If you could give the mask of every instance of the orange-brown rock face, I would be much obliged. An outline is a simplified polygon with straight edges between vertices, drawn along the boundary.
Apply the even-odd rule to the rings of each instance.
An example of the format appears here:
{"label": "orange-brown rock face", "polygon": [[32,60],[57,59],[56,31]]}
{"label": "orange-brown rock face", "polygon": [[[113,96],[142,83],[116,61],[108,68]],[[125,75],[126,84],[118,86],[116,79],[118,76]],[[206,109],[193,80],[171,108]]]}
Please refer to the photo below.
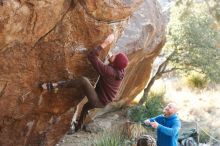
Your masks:
{"label": "orange-brown rock face", "polygon": [[[82,98],[81,93],[74,89],[67,89],[49,93],[38,88],[38,83],[68,79],[74,76],[85,76],[89,78],[93,84],[97,81],[98,76],[87,60],[86,56],[87,52],[100,43],[111,33],[114,33],[117,41],[111,46],[112,51],[116,53],[120,51],[128,54],[130,63],[126,71],[127,73],[120,91],[119,97],[123,103],[128,103],[143,89],[150,75],[152,62],[162,47],[164,42],[164,20],[157,3],[153,0],[83,0],[79,1],[75,0],[60,0],[52,1],[42,0],[38,1],[20,0],[2,0],[2,4],[0,4],[0,112],[0,146],[54,146],[70,127],[71,120],[77,105]],[[106,54],[102,54],[103,60]]]}

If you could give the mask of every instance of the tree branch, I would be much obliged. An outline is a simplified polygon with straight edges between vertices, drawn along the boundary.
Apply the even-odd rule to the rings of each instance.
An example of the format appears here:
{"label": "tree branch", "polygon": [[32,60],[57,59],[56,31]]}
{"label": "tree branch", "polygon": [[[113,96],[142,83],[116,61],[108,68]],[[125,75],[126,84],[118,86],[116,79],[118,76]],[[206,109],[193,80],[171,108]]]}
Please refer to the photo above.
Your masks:
{"label": "tree branch", "polygon": [[[140,101],[139,100],[139,105],[141,105],[145,102],[146,102],[148,95],[149,92],[151,88],[156,80],[161,78],[163,74],[167,72],[166,69],[167,66],[169,62],[173,55],[175,55],[176,51],[175,49],[166,59],[165,61],[160,64],[156,72],[153,76],[149,81],[146,88],[144,90],[144,94]],[[175,69],[174,67],[173,70]],[[171,70],[170,71],[171,73]]]}
{"label": "tree branch", "polygon": [[181,69],[180,70],[184,68],[174,68],[176,67],[172,68],[168,70],[163,71],[163,74],[171,72],[175,70]]}

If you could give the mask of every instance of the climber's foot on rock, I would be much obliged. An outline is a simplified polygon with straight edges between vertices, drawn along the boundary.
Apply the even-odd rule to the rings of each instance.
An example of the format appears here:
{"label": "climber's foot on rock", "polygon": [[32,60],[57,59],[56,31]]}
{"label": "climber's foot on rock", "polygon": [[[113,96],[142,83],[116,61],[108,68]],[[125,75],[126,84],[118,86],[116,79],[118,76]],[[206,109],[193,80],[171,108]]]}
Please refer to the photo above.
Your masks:
{"label": "climber's foot on rock", "polygon": [[57,87],[57,83],[47,82],[49,83],[42,83],[41,86],[42,89],[47,90],[50,92]]}

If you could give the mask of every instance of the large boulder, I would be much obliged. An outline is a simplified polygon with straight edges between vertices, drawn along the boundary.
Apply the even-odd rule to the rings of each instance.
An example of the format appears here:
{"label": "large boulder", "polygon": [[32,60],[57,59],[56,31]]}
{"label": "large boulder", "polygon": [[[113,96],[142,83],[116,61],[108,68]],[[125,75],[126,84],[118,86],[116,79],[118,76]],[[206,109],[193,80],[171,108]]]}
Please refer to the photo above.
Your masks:
{"label": "large boulder", "polygon": [[[102,42],[110,33],[114,33],[117,39],[110,47],[115,54],[120,51],[127,53],[129,57],[130,63],[126,70],[126,75],[117,99],[123,104],[128,104],[143,89],[149,78],[153,61],[160,51],[164,43],[165,22],[158,3],[153,0],[135,0],[131,1],[127,0],[59,0],[53,1],[41,0],[37,1],[21,0],[2,0],[2,4],[0,4],[0,112],[0,145],[5,146],[54,146],[70,127],[72,117],[76,109],[77,104],[81,101],[82,97],[80,92],[74,89],[67,89],[49,93],[38,88],[38,84],[42,82],[55,81],[68,79],[77,76],[85,76],[89,78],[94,85],[97,80],[98,76],[87,60],[86,56],[87,52]],[[106,51],[100,58],[104,60],[107,53]]]}

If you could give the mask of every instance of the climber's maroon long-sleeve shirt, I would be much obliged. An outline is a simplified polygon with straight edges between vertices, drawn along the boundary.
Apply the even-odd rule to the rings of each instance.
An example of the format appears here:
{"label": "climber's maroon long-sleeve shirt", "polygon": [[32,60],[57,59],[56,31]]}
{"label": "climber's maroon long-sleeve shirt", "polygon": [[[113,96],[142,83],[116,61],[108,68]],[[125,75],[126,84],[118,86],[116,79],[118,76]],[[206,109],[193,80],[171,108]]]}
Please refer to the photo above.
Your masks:
{"label": "climber's maroon long-sleeve shirt", "polygon": [[101,102],[105,105],[113,101],[117,94],[121,83],[124,76],[124,69],[120,70],[116,68],[115,68],[110,64],[107,65],[102,62],[98,57],[103,49],[101,46],[98,46],[90,52],[89,52],[88,56],[88,60],[90,61],[92,65],[98,73],[99,73],[100,77],[97,84],[95,89],[98,96]]}

